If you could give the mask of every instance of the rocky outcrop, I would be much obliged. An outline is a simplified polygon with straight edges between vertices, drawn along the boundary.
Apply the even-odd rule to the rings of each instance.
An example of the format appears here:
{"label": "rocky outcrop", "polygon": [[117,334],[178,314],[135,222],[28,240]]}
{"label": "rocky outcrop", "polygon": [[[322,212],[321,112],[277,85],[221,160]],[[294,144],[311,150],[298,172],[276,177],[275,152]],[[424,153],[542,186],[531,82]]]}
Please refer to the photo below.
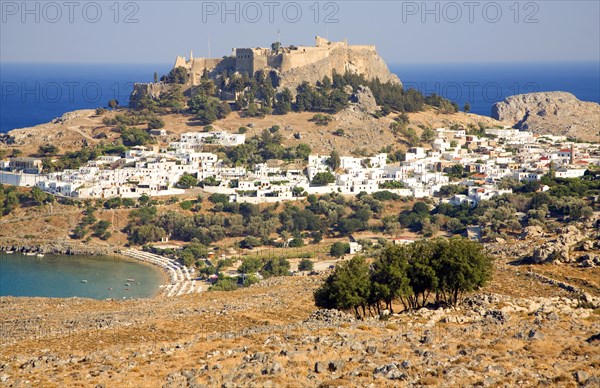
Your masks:
{"label": "rocky outcrop", "polygon": [[95,110],[87,109],[65,112],[62,116],[54,119],[50,122],[27,128],[12,129],[3,139],[3,143],[19,146],[50,144],[58,146],[61,151],[66,150],[64,145],[67,141],[71,145],[79,148],[87,146],[93,139],[87,134],[80,130],[80,126],[89,123],[91,119],[95,114]]}
{"label": "rocky outcrop", "polygon": [[534,249],[532,259],[533,262],[537,264],[541,263],[558,262],[568,263],[574,261],[574,259],[570,253],[571,247],[575,244],[581,241],[584,237],[581,233],[575,226],[570,225],[565,227],[556,229],[556,232],[558,236],[556,240],[549,241]]}
{"label": "rocky outcrop", "polygon": [[86,244],[56,240],[51,241],[45,240],[30,240],[8,239],[0,239],[0,251],[11,251],[16,252],[29,253],[77,255],[107,255],[114,252],[108,245]]}
{"label": "rocky outcrop", "polygon": [[363,86],[359,86],[355,92],[351,95],[350,100],[357,108],[364,112],[369,113],[374,113],[378,108],[376,100],[370,88]]}
{"label": "rocky outcrop", "polygon": [[132,94],[131,92],[129,106],[133,108],[137,107],[138,104],[141,99],[147,96],[151,97],[153,99],[158,99],[162,93],[168,90],[172,86],[168,84],[162,83],[138,83],[134,84]]}
{"label": "rocky outcrop", "polygon": [[600,141],[600,105],[593,102],[580,101],[573,94],[565,92],[540,92],[510,96],[503,101],[495,104],[492,108],[492,117],[498,120],[512,123],[517,128],[524,130],[529,130],[535,133],[570,136],[589,141]]}
{"label": "rocky outcrop", "polygon": [[397,75],[390,72],[385,62],[377,53],[374,47],[341,46],[331,50],[330,55],[322,60],[289,70],[281,73],[280,87],[287,87],[294,92],[296,87],[305,81],[314,84],[327,76],[331,78],[334,72],[341,74],[348,72],[357,74],[361,74],[367,79],[378,79],[384,83],[388,82],[398,84],[402,84]]}
{"label": "rocky outcrop", "polygon": [[[235,49],[237,55],[214,59],[194,58],[187,61],[181,57],[176,59],[175,67],[183,67],[188,70],[190,77],[188,82],[184,87],[184,92],[188,91],[193,85],[198,85],[200,77],[206,69],[209,77],[216,79],[224,72],[233,73],[254,73],[261,70],[268,72],[271,77],[276,77],[279,91],[287,87],[295,95],[297,86],[304,82],[315,84],[326,76],[331,79],[335,73],[340,74],[351,73],[363,75],[368,81],[378,79],[383,83],[401,84],[399,77],[391,72],[382,58],[378,54],[374,45],[350,45],[345,42],[330,42],[325,39],[316,37],[316,47],[299,47],[291,46],[276,52],[269,49]],[[172,85],[162,83],[135,84],[130,99],[130,107],[136,107],[143,96],[149,96],[155,99]]]}

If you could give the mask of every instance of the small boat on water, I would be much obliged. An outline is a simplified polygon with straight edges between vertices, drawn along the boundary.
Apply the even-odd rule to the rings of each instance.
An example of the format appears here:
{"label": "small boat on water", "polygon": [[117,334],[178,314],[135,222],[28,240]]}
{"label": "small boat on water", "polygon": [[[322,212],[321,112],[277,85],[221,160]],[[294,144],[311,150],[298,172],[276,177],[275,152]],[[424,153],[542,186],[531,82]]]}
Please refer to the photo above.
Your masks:
{"label": "small boat on water", "polygon": [[25,252],[24,254],[27,256],[34,256],[37,254],[34,252]]}
{"label": "small boat on water", "polygon": [[131,279],[127,279],[127,282],[135,282],[135,279],[129,278]]}
{"label": "small boat on water", "polygon": [[85,280],[81,280],[81,283],[87,283],[88,281],[84,279]]}
{"label": "small boat on water", "polygon": [[113,290],[113,288],[111,287],[109,288],[107,289],[109,290]]}
{"label": "small boat on water", "polygon": [[131,284],[129,283],[125,283],[125,284],[128,288]]}
{"label": "small boat on water", "polygon": [[36,256],[39,257],[44,257],[44,254],[42,253],[37,253]]}
{"label": "small boat on water", "polygon": [[7,254],[12,254],[15,252],[13,250],[9,250],[9,251],[4,252]]}

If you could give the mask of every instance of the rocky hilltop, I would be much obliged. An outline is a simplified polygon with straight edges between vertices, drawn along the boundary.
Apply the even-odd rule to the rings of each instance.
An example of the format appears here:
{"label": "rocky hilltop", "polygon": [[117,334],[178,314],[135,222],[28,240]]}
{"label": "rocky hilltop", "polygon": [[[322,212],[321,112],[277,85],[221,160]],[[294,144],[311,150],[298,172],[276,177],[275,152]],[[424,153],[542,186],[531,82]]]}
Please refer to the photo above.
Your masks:
{"label": "rocky hilltop", "polygon": [[498,120],[510,122],[517,128],[525,130],[530,130],[536,133],[570,136],[589,141],[600,141],[600,105],[593,102],[580,101],[572,93],[558,92],[542,92],[516,95],[507,97],[504,101],[496,103],[492,108],[492,117]]}
{"label": "rocky hilltop", "polygon": [[313,84],[327,76],[331,78],[333,73],[343,74],[347,72],[364,75],[368,79],[378,79],[384,82],[397,83],[401,83],[398,76],[390,72],[385,62],[378,54],[374,46],[362,46],[338,45],[332,47],[329,51],[327,56],[319,60],[312,61],[303,66],[299,66],[288,70],[284,70],[280,72],[280,87],[289,87],[292,91],[305,80]]}
{"label": "rocky hilltop", "polygon": [[[378,54],[375,45],[351,45],[346,42],[332,42],[317,36],[314,46],[290,46],[286,47],[274,46],[270,48],[233,48],[234,55],[218,58],[201,58],[193,57],[191,52],[189,59],[177,56],[173,69],[186,68],[189,78],[184,87],[184,93],[189,93],[190,89],[200,84],[201,77],[206,74],[215,81],[225,74],[243,73],[252,75],[259,71],[263,71],[275,79],[278,90],[288,87],[294,95],[298,85],[305,81],[314,84],[327,76],[332,78],[334,72],[340,74],[350,73],[359,74],[370,80],[377,79],[385,83],[401,84],[399,77],[390,72],[385,62]],[[130,99],[130,106],[134,108],[145,95],[156,99],[164,92],[169,91],[173,84],[153,83],[135,84]],[[232,98],[223,94],[223,98]]]}

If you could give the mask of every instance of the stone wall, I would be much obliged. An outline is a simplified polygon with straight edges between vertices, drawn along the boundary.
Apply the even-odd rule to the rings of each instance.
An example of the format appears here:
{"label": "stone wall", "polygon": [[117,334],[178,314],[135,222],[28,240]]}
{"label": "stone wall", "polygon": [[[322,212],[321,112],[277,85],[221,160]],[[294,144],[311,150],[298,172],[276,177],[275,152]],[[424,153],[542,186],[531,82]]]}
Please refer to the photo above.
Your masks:
{"label": "stone wall", "polygon": [[296,50],[292,50],[283,54],[282,62],[280,70],[283,74],[284,73],[293,69],[302,67],[316,63],[326,58],[330,55],[330,49],[326,47],[301,47]]}
{"label": "stone wall", "polygon": [[[194,58],[187,60],[183,57],[176,57],[175,67],[180,66],[190,70],[191,74],[190,85],[197,85],[204,70],[208,70],[211,77],[216,78],[223,70],[252,74],[260,70],[278,70],[281,77],[280,88],[287,87],[294,93],[297,86],[305,80],[313,84],[327,76],[332,77],[334,71],[340,74],[348,72],[362,74],[368,79],[378,78],[383,82],[402,83],[396,75],[391,73],[383,60],[377,53],[375,46],[371,45],[349,45],[345,42],[331,42],[323,38],[316,37],[314,47],[301,46],[296,48],[292,47],[283,47],[280,52],[275,53],[269,48],[235,48],[233,56],[221,58]],[[145,95],[149,95],[154,98],[158,98],[165,89],[165,84],[136,84],[131,97],[130,106],[135,107],[138,101]]]}
{"label": "stone wall", "polygon": [[190,67],[187,68],[190,69],[190,82],[193,84],[199,84],[201,78],[205,70],[211,72],[219,65],[222,59],[206,58],[193,58]]}
{"label": "stone wall", "polygon": [[[396,75],[391,73],[382,58],[379,57],[374,46],[345,46],[341,45],[331,50],[326,51],[327,55],[323,58],[299,67],[293,67],[286,71],[281,71],[281,87],[288,87],[293,92],[297,86],[304,81],[315,83],[326,75],[331,77],[334,71],[342,75],[347,71],[364,75],[368,79],[378,78],[383,82],[402,83]],[[317,56],[321,54],[313,54]]]}
{"label": "stone wall", "polygon": [[253,75],[254,63],[254,53],[252,49],[245,49],[241,48],[235,50],[235,71],[241,73],[245,72]]}
{"label": "stone wall", "polygon": [[132,94],[131,92],[129,106],[135,108],[140,100],[145,96],[149,96],[154,99],[158,99],[162,93],[168,90],[170,86],[167,84],[161,82],[157,83],[138,83],[134,84]]}

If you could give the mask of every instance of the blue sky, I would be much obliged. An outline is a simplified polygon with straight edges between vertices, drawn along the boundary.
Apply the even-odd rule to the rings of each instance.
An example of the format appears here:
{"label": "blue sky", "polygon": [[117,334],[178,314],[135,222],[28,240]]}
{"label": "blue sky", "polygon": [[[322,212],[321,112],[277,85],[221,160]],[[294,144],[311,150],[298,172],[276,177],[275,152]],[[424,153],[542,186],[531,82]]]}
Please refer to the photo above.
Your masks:
{"label": "blue sky", "polygon": [[188,56],[191,48],[196,56],[209,56],[218,57],[230,54],[233,47],[266,46],[276,40],[279,32],[283,44],[313,45],[315,35],[327,36],[331,40],[347,39],[352,44],[375,44],[387,63],[584,61],[600,61],[600,1],[427,1],[351,1],[321,2],[281,1],[229,2],[224,7],[222,1],[122,1],[115,7],[115,1],[76,1],[69,7],[62,2],[28,1],[25,9],[21,1],[0,0],[0,62],[172,63],[176,55]]}

